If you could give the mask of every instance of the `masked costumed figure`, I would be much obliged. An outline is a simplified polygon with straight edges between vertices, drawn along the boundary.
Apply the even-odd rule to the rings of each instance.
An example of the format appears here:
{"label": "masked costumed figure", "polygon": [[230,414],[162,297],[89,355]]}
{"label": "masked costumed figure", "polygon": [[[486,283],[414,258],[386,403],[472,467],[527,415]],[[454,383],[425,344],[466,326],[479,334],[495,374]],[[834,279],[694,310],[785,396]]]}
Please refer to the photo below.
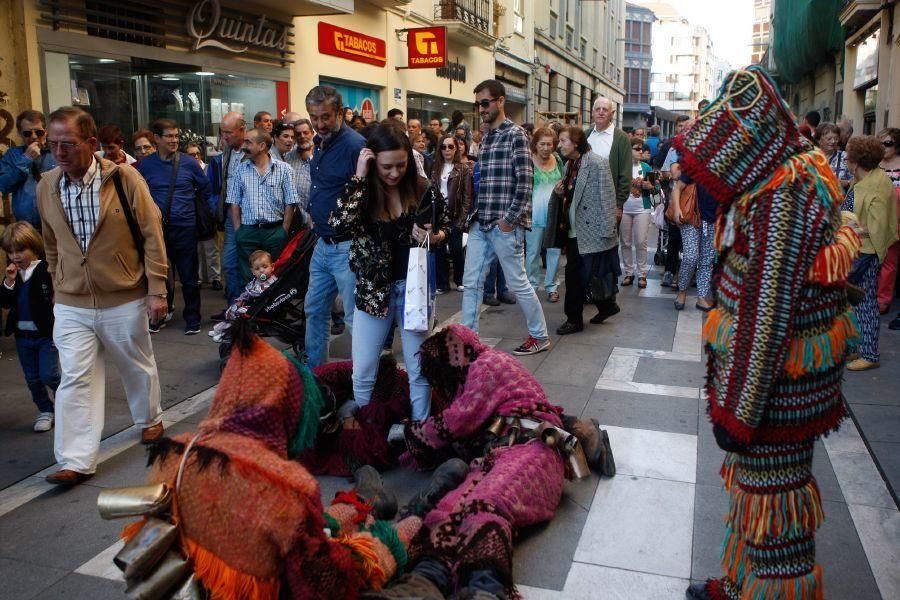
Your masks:
{"label": "masked costumed figure", "polygon": [[[514,533],[520,528],[551,519],[560,501],[568,456],[558,449],[567,439],[574,444],[575,438],[563,431],[562,409],[550,403],[539,383],[515,357],[482,344],[474,332],[460,325],[452,325],[428,338],[421,347],[421,367],[434,391],[448,397],[449,403],[426,420],[406,424],[405,437],[411,457],[420,468],[430,468],[452,455],[470,461],[464,482],[442,498],[424,518],[424,527],[410,551],[416,565],[413,571],[433,581],[443,594],[490,593],[502,598],[516,596],[512,575],[512,548]],[[585,449],[590,456],[602,454],[610,470],[614,470],[607,440],[594,423],[578,420],[589,441]],[[555,448],[548,439],[564,441]],[[442,479],[439,467],[434,479]]]}
{"label": "masked costumed figure", "polygon": [[823,598],[822,570],[815,560],[814,533],[824,519],[819,492],[811,472],[814,440],[836,428],[847,413],[840,387],[845,360],[858,335],[855,319],[847,301],[846,278],[860,244],[857,232],[841,223],[841,189],[824,156],[799,133],[795,119],[769,76],[757,66],[729,74],[717,99],[703,110],[691,128],[675,141],[685,171],[720,201],[715,239],[719,257],[715,279],[717,305],[704,324],[703,335],[709,357],[707,387],[709,411],[718,444],[728,452],[721,472],[731,499],[722,554],[726,577],[689,588],[688,597],[738,600]]}
{"label": "masked costumed figure", "polygon": [[[237,332],[234,352],[225,370],[210,410],[195,432],[164,439],[152,446],[150,483],[164,483],[175,492],[170,517],[177,526],[179,551],[187,557],[197,581],[217,598],[275,599],[281,597],[330,600],[356,598],[362,589],[379,589],[407,561],[406,546],[421,524],[419,516],[410,516],[398,523],[375,520],[370,512],[381,491],[380,476],[369,466],[357,471],[357,490],[338,493],[330,506],[323,510],[318,483],[298,462],[289,459],[289,448],[304,449],[315,439],[320,406],[304,407],[304,381],[311,382],[310,374],[255,336],[243,337]],[[143,522],[126,529],[126,539],[136,534]]]}

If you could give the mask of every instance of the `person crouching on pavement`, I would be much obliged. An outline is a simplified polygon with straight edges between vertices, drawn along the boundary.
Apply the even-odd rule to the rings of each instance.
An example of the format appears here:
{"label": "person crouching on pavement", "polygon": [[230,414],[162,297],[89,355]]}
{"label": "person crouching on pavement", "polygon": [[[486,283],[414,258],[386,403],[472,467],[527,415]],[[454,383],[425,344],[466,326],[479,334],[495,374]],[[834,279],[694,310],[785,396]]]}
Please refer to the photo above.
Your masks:
{"label": "person crouching on pavement", "polygon": [[260,297],[277,279],[274,270],[272,257],[270,253],[264,250],[257,250],[250,254],[249,261],[251,268],[252,278],[246,285],[244,291],[225,312],[225,320],[217,323],[209,333],[213,340],[218,343],[230,341],[229,331],[235,320],[248,311],[252,299]]}
{"label": "person crouching on pavement", "polygon": [[4,284],[0,287],[0,307],[10,310],[6,325],[5,335],[15,335],[16,349],[29,391],[39,412],[33,428],[35,432],[45,432],[52,429],[54,421],[54,406],[48,394],[48,387],[55,394],[60,381],[58,354],[52,338],[53,324],[53,282],[45,261],[40,258],[44,253],[44,247],[39,232],[26,221],[19,221],[7,227],[0,239],[0,245],[12,262],[6,267]]}
{"label": "person crouching on pavement", "polygon": [[[451,325],[427,339],[421,348],[421,369],[436,392],[448,400],[445,409],[423,421],[405,425],[405,441],[411,457],[419,468],[430,468],[449,454],[471,462],[465,470],[465,481],[442,498],[425,517],[422,531],[410,548],[413,574],[434,584],[444,596],[464,598],[475,592],[491,594],[499,598],[517,597],[512,574],[512,549],[514,533],[524,527],[552,519],[559,504],[567,471],[581,478],[588,473],[574,469],[568,454],[547,443],[546,429],[552,430],[560,439],[576,437],[583,445],[588,464],[598,465],[601,473],[611,476],[616,471],[607,436],[592,421],[563,417],[561,408],[550,403],[539,383],[515,357],[484,345],[472,330],[460,325]],[[444,463],[435,472],[435,481],[453,475],[460,463]],[[405,580],[386,590],[382,597],[403,598]],[[571,434],[560,430],[566,425]]]}
{"label": "person crouching on pavement", "polygon": [[[353,387],[355,402],[346,407],[350,410],[368,405],[376,381],[380,354],[394,323],[399,325],[404,356],[409,379],[413,421],[422,421],[429,416],[431,389],[420,369],[417,354],[429,332],[408,330],[403,326],[407,271],[410,249],[428,243],[433,247],[446,242],[450,235],[449,219],[438,187],[417,175],[410,141],[401,128],[384,122],[369,137],[365,148],[360,152],[355,175],[339,200],[329,223],[339,235],[348,235],[352,240],[349,254],[351,270],[356,274],[355,301],[352,335]],[[353,425],[345,421],[345,427]]]}
{"label": "person crouching on pavement", "polygon": [[[392,522],[397,512],[396,497],[385,489],[377,471],[366,465],[355,471],[356,488],[338,493],[327,508],[323,508],[318,481],[297,461],[289,459],[293,450],[313,444],[320,411],[304,381],[315,383],[303,372],[308,368],[291,358],[291,350],[281,353],[250,332],[247,322],[238,322],[233,328],[234,350],[224,372],[208,414],[195,431],[159,440],[150,447],[150,484],[166,483],[174,492],[173,519],[179,529],[179,547],[189,559],[197,581],[216,598],[332,600],[357,598],[361,589],[378,589],[406,564],[408,543],[421,527],[421,513],[430,509],[434,501],[461,481],[461,477],[431,484],[417,497],[426,499],[425,509],[406,509],[403,520]],[[144,523],[140,521],[126,528],[123,537],[131,539]]]}

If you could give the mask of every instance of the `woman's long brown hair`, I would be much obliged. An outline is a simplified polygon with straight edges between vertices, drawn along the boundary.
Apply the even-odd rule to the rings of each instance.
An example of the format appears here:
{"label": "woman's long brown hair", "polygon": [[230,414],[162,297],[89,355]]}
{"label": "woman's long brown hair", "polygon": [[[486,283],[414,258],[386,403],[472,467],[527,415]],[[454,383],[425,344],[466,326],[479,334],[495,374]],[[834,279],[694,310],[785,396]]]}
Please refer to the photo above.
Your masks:
{"label": "woman's long brown hair", "polygon": [[[424,191],[427,180],[423,180],[418,177],[415,159],[409,138],[400,126],[390,123],[382,122],[372,133],[368,139],[366,145],[377,156],[380,152],[400,150],[405,151],[407,155],[407,163],[406,170],[398,185],[400,193],[402,211],[408,214],[412,213],[419,202]],[[390,221],[391,217],[386,208],[384,185],[377,173],[377,163],[370,166],[370,174],[368,178],[369,196],[372,202],[370,217],[376,221]]]}
{"label": "woman's long brown hair", "polygon": [[459,164],[462,160],[462,155],[463,151],[461,142],[452,135],[444,134],[440,138],[435,151],[431,177],[434,182],[439,182],[445,162],[443,157],[442,148],[444,141],[448,139],[453,141],[456,149],[452,161],[454,165]]}

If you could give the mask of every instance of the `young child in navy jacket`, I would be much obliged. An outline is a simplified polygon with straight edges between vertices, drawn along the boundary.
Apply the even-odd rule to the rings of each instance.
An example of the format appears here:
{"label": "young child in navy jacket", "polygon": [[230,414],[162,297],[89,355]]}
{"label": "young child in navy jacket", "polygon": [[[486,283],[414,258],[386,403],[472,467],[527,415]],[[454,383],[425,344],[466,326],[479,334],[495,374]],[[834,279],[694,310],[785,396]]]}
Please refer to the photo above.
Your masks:
{"label": "young child in navy jacket", "polygon": [[52,340],[53,326],[53,285],[46,261],[39,259],[43,254],[43,243],[40,235],[32,225],[23,220],[8,226],[0,239],[0,245],[7,253],[11,262],[5,269],[5,277],[0,289],[0,307],[11,310],[6,324],[5,335],[15,335],[16,348],[27,385],[39,412],[34,425],[34,432],[45,432],[52,429],[54,421],[54,407],[48,393],[48,388],[55,393],[60,381],[60,374],[57,350]]}

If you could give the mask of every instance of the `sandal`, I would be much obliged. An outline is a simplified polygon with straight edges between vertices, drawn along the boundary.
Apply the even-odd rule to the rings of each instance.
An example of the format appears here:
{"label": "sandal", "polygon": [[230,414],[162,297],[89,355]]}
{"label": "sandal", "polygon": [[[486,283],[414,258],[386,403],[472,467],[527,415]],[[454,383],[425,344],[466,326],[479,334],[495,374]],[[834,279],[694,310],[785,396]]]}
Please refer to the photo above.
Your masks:
{"label": "sandal", "polygon": [[558,302],[559,300],[559,293],[555,291],[553,291],[548,293],[548,298],[549,302],[554,303]]}
{"label": "sandal", "polygon": [[645,277],[639,277],[638,280],[638,288],[643,289],[647,288],[647,278]]}
{"label": "sandal", "polygon": [[621,284],[623,287],[627,286],[631,286],[634,280],[634,276],[630,275],[624,277]]}

